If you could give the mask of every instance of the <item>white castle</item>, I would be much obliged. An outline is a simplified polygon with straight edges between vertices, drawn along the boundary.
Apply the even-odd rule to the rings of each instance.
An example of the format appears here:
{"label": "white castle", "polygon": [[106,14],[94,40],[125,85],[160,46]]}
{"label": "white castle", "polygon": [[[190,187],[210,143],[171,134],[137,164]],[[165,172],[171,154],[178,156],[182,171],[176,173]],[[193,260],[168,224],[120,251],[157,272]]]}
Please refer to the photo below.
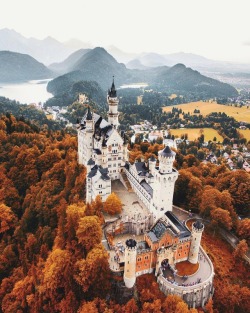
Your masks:
{"label": "white castle", "polygon": [[[104,202],[112,191],[112,181],[120,180],[127,189],[132,189],[145,207],[147,212],[143,217],[133,218],[126,216],[116,220],[114,224],[110,223],[103,229],[106,237],[114,232],[114,229],[123,225],[123,234],[129,235],[123,246],[120,240],[117,245],[107,240],[106,248],[109,252],[110,257],[109,261],[111,270],[115,273],[123,273],[124,281],[127,288],[132,288],[138,275],[155,272],[160,288],[165,294],[174,293],[182,297],[190,307],[203,306],[213,294],[213,279],[214,273],[212,263],[200,246],[201,239],[204,226],[199,220],[194,223],[191,231],[172,213],[174,188],[179,172],[173,168],[176,153],[167,146],[158,153],[158,164],[153,156],[146,162],[136,162],[132,165],[128,159],[129,154],[126,139],[119,131],[119,124],[118,99],[113,79],[112,87],[108,91],[107,100],[109,108],[107,121],[97,114],[91,111],[89,107],[85,115],[78,126],[78,155],[79,163],[85,165],[87,169],[86,202],[92,202],[99,194]],[[196,282],[192,284],[184,281],[176,276],[176,264],[187,261],[191,264],[199,264],[199,270],[195,275]],[[199,258],[203,259],[205,264],[199,263]],[[205,269],[206,275],[202,274]],[[144,236],[142,241],[140,236]]]}

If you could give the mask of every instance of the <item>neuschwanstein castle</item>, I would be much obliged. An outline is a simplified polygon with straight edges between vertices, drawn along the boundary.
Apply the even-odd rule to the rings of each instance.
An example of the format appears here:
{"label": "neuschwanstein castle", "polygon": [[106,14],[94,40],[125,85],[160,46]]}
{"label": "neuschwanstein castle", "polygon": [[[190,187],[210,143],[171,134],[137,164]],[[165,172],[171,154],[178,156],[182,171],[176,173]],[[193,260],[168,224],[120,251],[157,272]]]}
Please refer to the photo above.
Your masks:
{"label": "neuschwanstein castle", "polygon": [[[121,135],[119,131],[119,118],[118,106],[119,102],[114,82],[108,92],[107,99],[109,108],[108,113],[108,122],[89,108],[78,126],[78,155],[79,163],[85,165],[87,169],[86,202],[92,202],[99,194],[104,202],[112,191],[112,185],[119,180],[127,190],[130,189],[137,197],[139,206],[144,208],[144,214],[138,214],[136,206],[131,217],[126,213],[108,222],[104,227],[104,233],[106,240],[105,246],[110,256],[109,262],[111,270],[117,275],[122,274],[127,288],[133,288],[137,276],[148,273],[155,273],[160,289],[166,294],[176,294],[183,298],[190,307],[203,306],[213,294],[213,280],[214,272],[212,263],[200,244],[204,225],[198,220],[193,223],[191,231],[172,213],[174,186],[178,176],[178,172],[173,166],[175,158],[175,152],[168,146],[158,153],[158,161],[152,157],[146,162],[136,162],[132,165],[129,161],[129,153],[125,136]],[[198,264],[197,269],[192,275],[179,275],[177,268],[182,261],[191,264]]]}

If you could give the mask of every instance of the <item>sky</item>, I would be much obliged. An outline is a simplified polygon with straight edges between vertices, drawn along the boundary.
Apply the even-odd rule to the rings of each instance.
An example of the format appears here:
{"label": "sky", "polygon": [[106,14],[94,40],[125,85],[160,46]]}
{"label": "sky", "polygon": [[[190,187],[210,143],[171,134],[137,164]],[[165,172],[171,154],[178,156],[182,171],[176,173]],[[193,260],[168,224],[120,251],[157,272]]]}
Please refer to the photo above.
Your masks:
{"label": "sky", "polygon": [[40,39],[50,36],[60,41],[66,41],[72,38],[91,43],[95,46],[106,46],[113,45],[127,52],[156,52],[165,54],[179,52],[195,53],[216,60],[232,61],[244,63],[250,63],[250,0],[20,0],[0,0],[1,8],[0,29],[5,28],[13,29],[26,37],[34,37]]}

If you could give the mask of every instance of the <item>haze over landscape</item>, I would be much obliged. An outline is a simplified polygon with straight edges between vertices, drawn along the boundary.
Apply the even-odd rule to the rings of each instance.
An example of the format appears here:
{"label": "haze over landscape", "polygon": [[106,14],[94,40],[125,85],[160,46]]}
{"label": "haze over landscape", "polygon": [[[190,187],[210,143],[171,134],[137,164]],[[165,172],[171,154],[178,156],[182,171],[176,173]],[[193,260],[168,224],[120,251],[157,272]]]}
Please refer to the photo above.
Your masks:
{"label": "haze over landscape", "polygon": [[91,47],[98,46],[107,47],[111,45],[127,52],[135,53],[152,52],[163,54],[182,52],[198,54],[210,59],[243,63],[250,63],[249,6],[249,1],[245,0],[234,1],[216,0],[207,1],[191,0],[187,1],[183,0],[172,1],[158,0],[158,2],[137,0],[120,1],[112,0],[101,1],[95,0],[51,1],[47,0],[41,1],[24,0],[24,1],[11,0],[4,3],[1,10],[0,28],[6,28],[13,29],[27,37],[42,39],[52,37],[67,44],[72,47],[79,48],[79,40]]}

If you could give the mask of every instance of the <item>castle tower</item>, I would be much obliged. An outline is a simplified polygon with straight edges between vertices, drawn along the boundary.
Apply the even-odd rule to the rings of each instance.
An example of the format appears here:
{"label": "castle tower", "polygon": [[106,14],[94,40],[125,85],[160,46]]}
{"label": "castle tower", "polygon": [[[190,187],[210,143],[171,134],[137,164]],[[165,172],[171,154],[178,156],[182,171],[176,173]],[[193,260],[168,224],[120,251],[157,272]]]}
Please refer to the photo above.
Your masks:
{"label": "castle tower", "polygon": [[[93,117],[91,111],[90,112],[90,107],[88,107],[86,121],[86,154],[85,158],[86,162],[92,157],[93,143],[94,125]],[[83,164],[86,165],[86,164],[87,163]]]}
{"label": "castle tower", "polygon": [[119,100],[118,100],[114,82],[114,76],[111,88],[108,90],[107,101],[109,106],[108,117],[108,122],[112,125],[113,125],[116,130],[119,126],[118,115],[119,117],[118,106]]}
{"label": "castle tower", "polygon": [[154,156],[153,155],[149,158],[148,162],[149,166],[149,171],[152,175],[155,169],[156,164],[156,160]]}
{"label": "castle tower", "polygon": [[192,226],[191,239],[191,247],[190,245],[189,255],[188,259],[190,263],[195,264],[198,262],[198,254],[200,246],[201,239],[203,230],[204,230],[204,226],[201,222],[200,220],[195,221]]}
{"label": "castle tower", "polygon": [[124,279],[125,285],[127,288],[131,288],[134,286],[136,279],[136,264],[137,246],[137,242],[133,239],[128,239],[127,241],[126,239],[125,256],[125,260],[124,258],[125,263],[124,268]]}
{"label": "castle tower", "polygon": [[167,211],[172,211],[172,207],[174,188],[175,182],[178,176],[178,171],[173,168],[173,163],[175,159],[175,153],[167,146],[158,154],[159,164],[159,169],[156,168],[154,172],[155,179],[154,182],[154,187],[152,203],[151,210],[154,216],[155,221],[156,220],[163,216]]}

